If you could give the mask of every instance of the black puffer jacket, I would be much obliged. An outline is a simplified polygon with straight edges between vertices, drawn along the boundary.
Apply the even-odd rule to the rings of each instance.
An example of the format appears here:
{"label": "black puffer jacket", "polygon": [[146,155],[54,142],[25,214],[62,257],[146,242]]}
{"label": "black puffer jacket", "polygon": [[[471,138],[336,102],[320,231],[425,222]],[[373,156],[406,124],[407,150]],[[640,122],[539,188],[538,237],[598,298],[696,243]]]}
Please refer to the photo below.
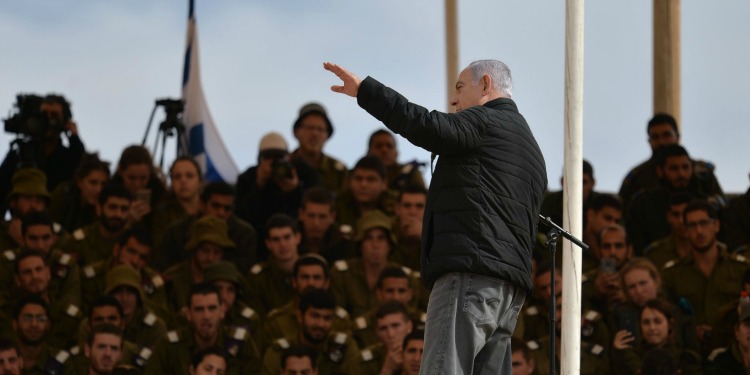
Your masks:
{"label": "black puffer jacket", "polygon": [[451,272],[467,272],[509,280],[529,293],[531,289],[531,256],[537,225],[537,219],[547,182],[545,163],[541,152],[526,122],[511,99],[502,98],[452,114],[428,110],[412,103],[393,90],[368,77],[361,84],[357,97],[359,105],[397,134],[401,135],[414,144],[440,156],[431,180],[424,220],[422,258],[422,278],[429,288],[443,274]]}

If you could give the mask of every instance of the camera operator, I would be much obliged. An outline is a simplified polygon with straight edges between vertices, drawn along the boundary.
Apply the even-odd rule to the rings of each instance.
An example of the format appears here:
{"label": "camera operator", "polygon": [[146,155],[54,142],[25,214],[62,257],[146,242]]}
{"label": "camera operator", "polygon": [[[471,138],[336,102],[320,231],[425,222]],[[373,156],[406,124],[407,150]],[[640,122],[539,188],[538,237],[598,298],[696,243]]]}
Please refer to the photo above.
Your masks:
{"label": "camera operator", "polygon": [[[295,218],[301,205],[302,197],[305,190],[319,184],[317,173],[308,165],[301,161],[290,161],[287,143],[281,135],[271,131],[261,139],[259,148],[258,165],[248,169],[239,176],[236,185],[237,196],[236,203],[236,214],[241,218],[249,222],[256,228],[264,228],[267,221],[274,213],[283,213]],[[264,246],[259,246],[258,261],[265,260],[268,253]]]}
{"label": "camera operator", "polygon": [[[12,145],[0,168],[0,181],[10,181],[17,168],[32,166],[40,169],[45,173],[47,180],[47,190],[52,192],[59,183],[72,179],[76,168],[85,152],[85,148],[79,136],[76,123],[73,121],[69,103],[63,96],[50,94],[42,98],[34,95],[18,96],[18,106],[20,113],[12,118],[7,120],[5,126],[6,132],[13,132],[23,136],[21,141]],[[0,197],[6,197],[10,188],[10,184],[0,184]],[[6,202],[1,202],[0,209],[3,215],[7,208]],[[66,135],[68,146],[62,143],[61,133]],[[37,124],[34,128],[31,124]]]}

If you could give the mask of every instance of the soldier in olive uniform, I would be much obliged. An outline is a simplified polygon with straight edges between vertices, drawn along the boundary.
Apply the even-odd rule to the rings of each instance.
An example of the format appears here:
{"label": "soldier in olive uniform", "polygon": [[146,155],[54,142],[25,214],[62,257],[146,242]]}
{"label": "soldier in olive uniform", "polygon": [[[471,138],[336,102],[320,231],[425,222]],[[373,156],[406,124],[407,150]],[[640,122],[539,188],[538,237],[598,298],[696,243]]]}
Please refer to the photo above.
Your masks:
{"label": "soldier in olive uniform", "polygon": [[225,182],[212,182],[205,186],[201,195],[201,211],[200,215],[191,216],[173,223],[166,230],[160,242],[153,244],[158,248],[151,262],[152,266],[159,270],[164,270],[188,258],[189,254],[184,251],[185,245],[189,240],[191,226],[203,215],[213,216],[226,222],[229,237],[235,244],[235,250],[224,255],[225,259],[232,262],[241,270],[247,269],[256,262],[257,240],[256,230],[252,225],[233,214],[235,198],[235,189]]}
{"label": "soldier in olive uniform", "polygon": [[221,261],[208,265],[204,270],[204,281],[213,285],[219,290],[224,312],[224,324],[226,328],[231,329],[241,327],[249,331],[253,337],[257,345],[260,334],[261,323],[260,316],[253,309],[249,307],[240,300],[245,282],[243,277],[234,264],[227,261]]}
{"label": "soldier in olive uniform", "polygon": [[683,212],[688,203],[695,198],[688,192],[678,192],[670,196],[667,218],[671,231],[670,235],[655,241],[643,250],[643,257],[649,259],[660,270],[668,261],[689,256],[691,247],[683,222]]}
{"label": "soldier in olive uniform", "polygon": [[[12,179],[12,189],[10,193],[7,197],[11,215],[11,219],[0,224],[0,251],[15,249],[23,244],[23,240],[21,230],[22,225],[21,218],[26,215],[32,212],[45,212],[50,204],[51,196],[46,187],[47,181],[45,174],[41,170],[34,168],[24,168],[16,171]],[[5,199],[5,197],[0,197],[0,199]],[[2,212],[3,217],[6,212]]]}
{"label": "soldier in olive uniform", "polygon": [[416,271],[421,269],[420,258],[421,245],[424,210],[426,205],[427,191],[423,187],[416,185],[407,185],[399,193],[395,208],[395,215],[392,230],[396,237],[396,246],[391,257],[392,260]]}
{"label": "soldier in olive uniform", "polygon": [[49,345],[46,340],[50,331],[51,323],[48,303],[41,297],[32,295],[24,298],[19,301],[13,315],[14,319],[13,326],[16,333],[19,338],[18,343],[24,366],[23,374],[38,375],[63,375],[66,364],[70,357],[68,352]]}
{"label": "soldier in olive uniform", "polygon": [[112,249],[117,240],[126,228],[131,205],[131,196],[127,189],[119,185],[108,185],[101,192],[97,206],[97,213],[98,221],[77,229],[67,241],[61,242],[60,247],[74,255],[81,266],[110,258],[112,254]]}
{"label": "soldier in olive uniform", "polygon": [[97,221],[96,207],[98,202],[98,196],[110,177],[109,162],[100,160],[97,153],[84,155],[75,172],[74,179],[60,183],[51,193],[51,203],[49,209],[50,216],[56,221],[60,223],[65,230],[70,232]]}
{"label": "soldier in olive uniform", "polygon": [[95,262],[81,268],[81,283],[83,304],[86,308],[92,299],[104,293],[105,285],[105,276],[107,272],[116,266],[122,264],[131,266],[140,274],[142,287],[146,297],[145,304],[161,315],[165,315],[167,308],[167,298],[163,279],[158,272],[146,266],[152,250],[150,245],[151,233],[141,228],[137,227],[128,230],[121,234],[119,239],[112,249],[112,255],[109,259]]}
{"label": "soldier in olive uniform", "polygon": [[743,246],[747,247],[750,246],[750,188],[748,191],[732,200],[729,204],[724,213],[724,231],[726,243],[731,251]]}
{"label": "soldier in olive uniform", "polygon": [[281,359],[280,363],[281,367],[280,375],[294,375],[299,374],[314,375],[318,375],[317,360],[317,353],[311,349],[302,345],[293,345],[281,351]]}
{"label": "soldier in olive uniform", "polygon": [[748,261],[744,256],[728,253],[725,246],[716,239],[720,226],[717,214],[713,207],[705,201],[698,200],[688,204],[684,211],[683,220],[692,247],[691,256],[667,262],[662,272],[662,286],[667,299],[687,312],[694,314],[699,341],[706,342],[722,306],[736,299],[741,289],[741,280],[748,267]]}
{"label": "soldier in olive uniform", "polygon": [[277,338],[266,351],[263,358],[262,375],[274,375],[280,373],[282,351],[294,345],[299,344],[314,350],[318,353],[317,361],[319,374],[352,374],[359,373],[358,361],[359,355],[359,348],[349,333],[333,331],[333,324],[336,306],[335,298],[331,292],[321,289],[308,289],[300,298],[297,314],[297,318],[301,328],[296,336]]}
{"label": "soldier in olive uniform", "polygon": [[251,268],[247,279],[246,296],[247,305],[264,317],[273,309],[281,307],[293,299],[296,293],[291,283],[291,279],[295,263],[299,257],[298,249],[301,239],[301,235],[294,219],[284,214],[276,214],[271,217],[266,225],[265,242],[270,254],[268,260],[257,264]]}
{"label": "soldier in olive uniform", "polygon": [[334,193],[344,189],[346,181],[347,169],[343,163],[323,153],[323,147],[333,134],[334,129],[324,107],[318,103],[310,102],[300,108],[298,117],[293,126],[294,137],[299,141],[299,147],[289,155],[292,160],[302,160],[316,170],[319,180],[325,188]]}
{"label": "soldier in olive uniform", "polygon": [[391,374],[401,370],[401,362],[403,351],[403,341],[412,331],[413,325],[405,305],[395,300],[388,300],[379,305],[374,315],[375,327],[378,341],[364,348],[361,352],[360,374],[375,375],[384,373]]}
{"label": "soldier in olive uniform", "polygon": [[180,375],[188,373],[191,362],[191,357],[200,350],[216,346],[228,352],[227,375],[242,374],[256,374],[260,373],[261,362],[257,347],[248,330],[241,327],[226,330],[223,324],[224,312],[218,290],[211,284],[199,284],[193,286],[189,293],[186,313],[189,323],[187,327],[177,330],[169,331],[163,339],[156,346],[144,372],[145,375],[158,374],[173,375]]}
{"label": "soldier in olive uniform", "polygon": [[[389,301],[396,301],[406,306],[408,306],[413,302],[414,292],[409,275],[400,267],[387,267],[380,275],[377,282],[375,293],[378,301],[378,305],[363,315],[355,318],[353,331],[356,339],[360,347],[366,347],[378,342],[378,338],[376,326],[376,319],[377,311],[384,302]],[[408,316],[415,328],[423,328],[426,321],[426,313],[418,309],[412,307],[407,307]]]}
{"label": "soldier in olive uniform", "polygon": [[51,278],[48,282],[49,291],[54,298],[62,302],[80,306],[81,300],[81,293],[79,269],[72,256],[54,247],[56,239],[53,229],[53,224],[48,215],[42,212],[32,212],[24,216],[22,230],[24,247],[5,251],[0,257],[0,303],[18,297],[18,289],[13,288],[13,263],[24,249],[34,250],[43,254],[45,263],[49,266]]}
{"label": "soldier in olive uniform", "polygon": [[657,187],[644,191],[633,199],[629,205],[626,214],[626,221],[629,234],[633,243],[636,254],[640,254],[649,244],[670,234],[670,229],[667,219],[667,215],[670,195],[679,192],[688,191],[698,198],[705,199],[723,200],[723,194],[720,190],[716,191],[707,190],[693,173],[693,163],[686,149],[678,145],[669,145],[660,149],[657,155],[658,168],[661,178],[661,184]]}
{"label": "soldier in olive uniform", "polygon": [[[13,340],[6,338],[0,338],[0,368],[3,372],[4,375],[21,375],[23,368],[23,360],[21,356],[19,345]],[[14,331],[11,327],[9,331]]]}
{"label": "soldier in olive uniform", "polygon": [[313,253],[321,255],[330,263],[340,260],[354,257],[354,249],[352,241],[353,228],[349,225],[341,225],[336,222],[335,200],[334,194],[322,187],[313,187],[305,193],[298,216],[302,238],[299,248],[299,254]]}
{"label": "soldier in olive uniform", "polygon": [[[582,190],[583,196],[582,200],[583,206],[582,212],[584,213],[584,228],[587,220],[586,214],[591,203],[601,194],[594,191],[596,182],[592,165],[587,161],[583,159],[582,176]],[[562,224],[563,220],[563,190],[546,193],[541,208],[540,214],[546,217],[550,217],[554,223]],[[564,177],[561,177],[560,182],[561,186],[565,186],[564,181]]]}
{"label": "soldier in olive uniform", "polygon": [[[399,264],[389,261],[389,255],[395,244],[395,238],[391,231],[391,219],[378,210],[366,213],[358,222],[355,240],[362,257],[360,258],[336,262],[331,272],[331,288],[340,304],[353,316],[363,315],[378,304],[375,289],[380,274],[388,267],[401,267]],[[416,275],[412,275],[412,270],[404,268],[405,272],[412,277],[412,285],[415,290],[419,287]],[[418,297],[413,303],[420,306]]]}
{"label": "soldier in olive uniform", "polygon": [[746,374],[750,367],[750,301],[742,299],[737,303],[738,307],[737,311],[738,319],[733,326],[734,339],[728,346],[716,349],[709,355],[705,373],[711,375],[738,374]]}
{"label": "soldier in olive uniform", "polygon": [[386,170],[386,177],[389,189],[397,192],[410,185],[419,186],[425,189],[425,183],[420,168],[426,164],[413,160],[405,164],[398,163],[398,152],[395,138],[391,132],[385,129],[379,129],[371,134],[368,143],[368,148],[367,155],[377,156],[382,162]]}
{"label": "soldier in olive uniform", "polygon": [[336,218],[342,224],[354,226],[364,213],[379,210],[389,215],[393,215],[393,207],[395,203],[395,192],[387,190],[387,183],[384,166],[376,156],[365,156],[358,161],[352,170],[349,177],[349,188],[338,195],[336,202]]}
{"label": "soldier in olive uniform", "polygon": [[[117,265],[106,274],[105,296],[113,297],[118,303],[122,311],[122,325],[125,340],[135,345],[138,349],[137,354],[142,358],[132,363],[141,366],[147,361],[151,350],[167,331],[167,323],[143,303],[147,298],[142,288],[140,276],[136,270],[127,265]],[[97,323],[84,320],[80,326],[78,333],[79,343],[84,341],[90,330],[91,325]]]}
{"label": "soldier in olive uniform", "polygon": [[[261,335],[261,350],[263,351],[276,339],[280,337],[294,337],[298,335],[300,327],[297,317],[299,298],[305,291],[311,288],[328,290],[330,284],[328,263],[323,258],[316,254],[308,254],[300,257],[295,264],[292,279],[292,285],[296,292],[295,298],[283,306],[273,310],[266,316]],[[349,333],[351,325],[348,312],[341,307],[336,306],[333,324],[333,330]]]}
{"label": "soldier in olive uniform", "polygon": [[172,312],[179,312],[187,302],[188,293],[191,286],[204,282],[203,269],[209,265],[223,259],[225,253],[230,251],[236,246],[228,236],[227,222],[212,216],[207,215],[202,217],[193,224],[190,233],[190,239],[185,246],[184,251],[190,252],[190,257],[165,271],[164,276],[167,288],[168,302]]}

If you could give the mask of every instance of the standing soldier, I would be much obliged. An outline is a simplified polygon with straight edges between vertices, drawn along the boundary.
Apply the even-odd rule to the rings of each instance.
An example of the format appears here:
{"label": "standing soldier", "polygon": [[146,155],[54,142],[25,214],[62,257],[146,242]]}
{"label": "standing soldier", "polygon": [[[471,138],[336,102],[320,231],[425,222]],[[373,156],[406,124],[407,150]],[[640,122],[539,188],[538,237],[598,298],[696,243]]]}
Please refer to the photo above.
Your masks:
{"label": "standing soldier", "polygon": [[302,160],[316,170],[319,180],[325,188],[334,193],[342,190],[345,186],[347,171],[346,166],[341,162],[323,153],[323,147],[333,134],[333,127],[324,107],[320,103],[310,102],[300,108],[298,117],[293,126],[294,137],[299,141],[299,147],[289,155],[292,160]]}
{"label": "standing soldier", "polygon": [[205,282],[213,285],[219,291],[224,311],[224,326],[230,329],[241,327],[249,331],[253,337],[257,345],[260,335],[261,321],[259,315],[251,308],[241,301],[245,281],[241,274],[233,263],[224,260],[208,265],[204,270],[204,276]]}

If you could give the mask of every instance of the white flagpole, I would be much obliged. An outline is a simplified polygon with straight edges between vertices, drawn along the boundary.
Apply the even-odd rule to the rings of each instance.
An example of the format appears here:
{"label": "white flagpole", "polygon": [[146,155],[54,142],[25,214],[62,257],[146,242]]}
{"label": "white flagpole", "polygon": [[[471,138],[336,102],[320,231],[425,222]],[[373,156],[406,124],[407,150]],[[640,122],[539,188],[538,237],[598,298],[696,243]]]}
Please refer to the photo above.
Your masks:
{"label": "white flagpole", "polygon": [[[584,52],[584,0],[566,0],[565,112],[564,157],[565,161],[564,186],[563,226],[576,237],[581,238],[582,228],[582,151]],[[561,335],[561,374],[566,375],[580,374],[581,293],[582,259],[581,249],[564,239],[563,245],[562,331]]]}

